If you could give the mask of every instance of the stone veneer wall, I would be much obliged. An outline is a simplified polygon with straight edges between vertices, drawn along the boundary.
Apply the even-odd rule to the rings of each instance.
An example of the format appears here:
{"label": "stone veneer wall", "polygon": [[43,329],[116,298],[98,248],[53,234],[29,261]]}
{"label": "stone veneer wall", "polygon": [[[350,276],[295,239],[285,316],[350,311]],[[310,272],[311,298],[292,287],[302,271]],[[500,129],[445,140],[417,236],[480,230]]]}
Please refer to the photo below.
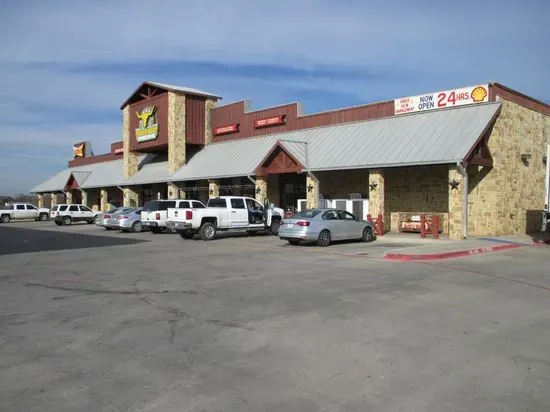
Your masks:
{"label": "stone veneer wall", "polygon": [[[539,231],[541,223],[541,213],[544,207],[545,183],[545,166],[542,159],[546,152],[546,146],[550,141],[547,129],[550,117],[506,100],[502,100],[502,109],[489,136],[488,145],[494,160],[493,168],[489,170],[472,166],[468,168],[469,182],[469,214],[468,225],[469,235],[484,235],[493,236],[523,234]],[[525,163],[519,158],[522,153],[531,154],[531,158]]]}
{"label": "stone veneer wall", "polygon": [[216,101],[211,99],[207,99],[205,102],[205,144],[207,144],[211,143],[213,135],[211,117],[211,111],[216,105]]}
{"label": "stone veneer wall", "polygon": [[[123,110],[123,149],[124,171],[124,179],[128,179],[130,177],[134,175],[138,172],[138,154],[130,151],[130,141],[131,137],[130,128],[130,107],[128,104]],[[103,205],[101,209],[103,210]]]}
{"label": "stone veneer wall", "polygon": [[168,98],[168,119],[167,123],[168,139],[168,172],[173,173],[185,164],[186,156],[186,130],[185,95],[177,94],[169,91]]}
{"label": "stone veneer wall", "polygon": [[363,198],[368,198],[369,193],[368,188],[369,173],[367,169],[363,169],[361,170],[346,170],[330,171],[316,172],[315,174],[320,182],[320,192],[324,198],[331,199],[342,198],[349,199],[351,193],[361,193]]}

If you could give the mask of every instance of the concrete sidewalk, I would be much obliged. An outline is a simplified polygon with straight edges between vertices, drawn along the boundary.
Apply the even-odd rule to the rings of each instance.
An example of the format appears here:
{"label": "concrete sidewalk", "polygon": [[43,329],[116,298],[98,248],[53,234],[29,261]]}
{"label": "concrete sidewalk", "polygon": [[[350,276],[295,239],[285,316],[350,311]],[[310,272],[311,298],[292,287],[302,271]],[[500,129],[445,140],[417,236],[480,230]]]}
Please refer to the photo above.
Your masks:
{"label": "concrete sidewalk", "polygon": [[494,237],[474,237],[464,240],[433,239],[429,238],[421,239],[419,235],[387,234],[379,238],[385,241],[403,241],[403,239],[411,243],[411,246],[388,250],[384,255],[384,259],[398,261],[438,260],[456,258],[495,252],[523,247],[550,244],[550,235],[541,233],[531,236],[526,235],[516,236]]}

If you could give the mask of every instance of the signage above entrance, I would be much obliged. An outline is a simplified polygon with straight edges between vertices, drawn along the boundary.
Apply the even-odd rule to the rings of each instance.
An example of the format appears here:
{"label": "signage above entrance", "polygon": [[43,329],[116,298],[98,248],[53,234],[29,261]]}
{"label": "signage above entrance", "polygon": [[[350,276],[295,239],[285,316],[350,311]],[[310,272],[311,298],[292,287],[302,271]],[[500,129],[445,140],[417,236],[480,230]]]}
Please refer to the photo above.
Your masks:
{"label": "signage above entrance", "polygon": [[396,99],[394,101],[395,115],[432,110],[465,105],[486,102],[488,101],[488,84],[482,84],[468,87],[437,92]]}
{"label": "signage above entrance", "polygon": [[158,125],[156,121],[156,106],[150,106],[143,109],[140,113],[136,112],[136,114],[139,120],[139,127],[135,130],[137,142],[143,142],[157,139],[158,133]]}
{"label": "signage above entrance", "polygon": [[232,124],[220,127],[214,128],[213,133],[215,136],[220,135],[238,132],[239,130],[239,123],[236,123]]}
{"label": "signage above entrance", "polygon": [[254,127],[256,128],[260,128],[278,125],[281,125],[286,124],[285,117],[287,116],[283,115],[272,117],[260,119],[254,121]]}

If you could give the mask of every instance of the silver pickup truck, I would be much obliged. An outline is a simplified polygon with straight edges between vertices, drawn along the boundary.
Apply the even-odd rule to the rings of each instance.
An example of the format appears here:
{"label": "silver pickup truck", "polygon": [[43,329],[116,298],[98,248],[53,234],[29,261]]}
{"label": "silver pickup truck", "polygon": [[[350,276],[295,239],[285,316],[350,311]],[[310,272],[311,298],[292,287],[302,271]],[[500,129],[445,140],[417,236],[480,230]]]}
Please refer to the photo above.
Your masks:
{"label": "silver pickup truck", "polygon": [[38,208],[31,204],[25,203],[13,203],[0,207],[0,223],[7,223],[14,219],[33,219],[37,221],[45,221],[49,219],[50,215],[49,209],[43,208]]}

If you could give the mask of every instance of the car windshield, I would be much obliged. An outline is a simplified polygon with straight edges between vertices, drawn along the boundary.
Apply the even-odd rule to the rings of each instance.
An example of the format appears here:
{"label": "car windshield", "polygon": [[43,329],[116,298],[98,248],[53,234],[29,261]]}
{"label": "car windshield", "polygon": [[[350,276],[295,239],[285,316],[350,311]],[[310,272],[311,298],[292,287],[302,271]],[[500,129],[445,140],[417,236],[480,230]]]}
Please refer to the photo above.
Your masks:
{"label": "car windshield", "polygon": [[56,205],[52,206],[51,210],[54,211],[55,211],[59,208],[57,207],[59,206]]}
{"label": "car windshield", "polygon": [[112,214],[119,210],[120,208],[117,207],[115,208],[110,209],[107,213],[110,214]]}
{"label": "car windshield", "polygon": [[227,207],[227,203],[225,198],[210,198],[208,202],[208,207],[219,208],[225,208]]}
{"label": "car windshield", "polygon": [[305,219],[312,218],[319,214],[321,210],[315,209],[310,209],[302,211],[301,211],[297,213],[292,216],[293,219]]}
{"label": "car windshield", "polygon": [[142,210],[145,211],[157,211],[166,210],[169,208],[175,208],[175,201],[165,201],[153,200],[155,201],[150,201],[145,204]]}

